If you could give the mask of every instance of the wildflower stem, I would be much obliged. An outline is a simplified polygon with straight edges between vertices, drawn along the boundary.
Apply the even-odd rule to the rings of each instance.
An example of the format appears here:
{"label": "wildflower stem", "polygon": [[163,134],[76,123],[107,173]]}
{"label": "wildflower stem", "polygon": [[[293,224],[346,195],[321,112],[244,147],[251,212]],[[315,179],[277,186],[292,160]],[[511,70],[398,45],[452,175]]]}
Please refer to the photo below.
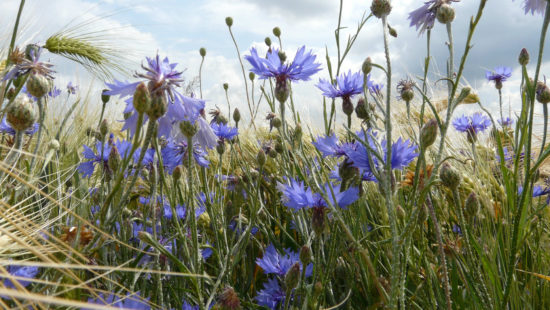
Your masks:
{"label": "wildflower stem", "polygon": [[[17,158],[20,152],[22,146],[23,136],[23,132],[25,131],[17,130],[16,129],[15,139],[13,147],[10,151],[6,157],[5,161],[7,164],[7,166],[9,166],[15,165],[16,161],[17,163]],[[2,174],[2,180],[3,178],[3,172]]]}
{"label": "wildflower stem", "polygon": [[9,65],[10,61],[10,57],[12,53],[15,46],[15,42],[17,35],[18,28],[22,13],[23,8],[25,4],[25,0],[21,0],[17,15],[16,20],[12,34],[12,37],[10,42],[9,53],[7,60],[7,65]]}
{"label": "wildflower stem", "polygon": [[[524,187],[521,197],[514,216],[514,221],[512,229],[512,242],[511,240],[508,268],[501,307],[503,309],[507,307],[512,281],[513,275],[515,271],[517,246],[518,240],[520,220],[521,220],[523,209],[526,204],[526,199],[531,199],[530,195],[527,194],[531,192],[530,180],[533,178],[530,172],[532,139],[534,110],[535,96],[535,88],[539,77],[546,35],[550,21],[550,5],[547,5],[545,11],[544,19],[542,27],[539,45],[539,50],[535,75],[534,81],[528,97],[530,107],[529,116],[529,124],[527,140],[527,145],[525,151],[525,166],[526,168],[523,187]],[[529,83],[528,79],[525,83]]]}
{"label": "wildflower stem", "polygon": [[391,287],[389,305],[390,309],[395,309],[398,296],[400,265],[399,236],[392,195],[392,167],[391,160],[392,156],[391,143],[392,139],[391,102],[391,65],[389,48],[388,35],[387,17],[383,15],[382,19],[384,47],[386,62],[387,91],[386,95],[385,122],[386,139],[388,147],[386,149],[385,168],[385,173],[383,179],[384,195],[388,214],[392,237],[392,252]]}
{"label": "wildflower stem", "polygon": [[[202,68],[204,61],[205,57],[204,56],[201,58],[201,62],[199,68],[199,82],[200,98],[203,99],[202,86]],[[240,57],[239,58],[240,60]]]}
{"label": "wildflower stem", "polygon": [[80,102],[80,99],[77,99],[72,105],[68,112],[66,113],[64,118],[56,134],[56,135],[55,139],[59,141],[62,132],[64,127],[66,124],[70,116],[74,111]]}
{"label": "wildflower stem", "polygon": [[544,150],[546,142],[547,133],[548,125],[548,108],[546,103],[541,105],[543,105],[543,113],[544,121],[543,132],[543,136],[541,145],[541,149],[540,154],[542,154]]}
{"label": "wildflower stem", "polygon": [[37,104],[39,111],[39,128],[38,130],[36,144],[34,149],[30,167],[31,172],[33,168],[36,161],[36,157],[41,143],[42,134],[44,126],[44,122],[45,114],[43,102],[43,97],[37,99]]}
{"label": "wildflower stem", "polygon": [[446,305],[448,310],[452,309],[451,293],[451,289],[448,276],[448,272],[444,250],[444,246],[440,228],[434,208],[429,196],[426,201],[427,208],[431,219],[433,223],[437,241],[438,243],[438,249],[440,257],[441,262],[441,266],[443,274],[443,285],[445,293]]}
{"label": "wildflower stem", "polygon": [[499,102],[500,114],[501,122],[504,122],[503,111],[502,93],[501,89],[498,89],[499,98]]}
{"label": "wildflower stem", "polygon": [[[447,32],[449,41],[448,43],[449,53],[448,72],[448,77],[451,81],[452,80],[454,76],[454,45],[452,31],[452,22],[447,22],[446,25]],[[451,97],[453,85],[449,80],[448,85],[449,97],[448,102],[450,106],[451,103],[453,98]]]}

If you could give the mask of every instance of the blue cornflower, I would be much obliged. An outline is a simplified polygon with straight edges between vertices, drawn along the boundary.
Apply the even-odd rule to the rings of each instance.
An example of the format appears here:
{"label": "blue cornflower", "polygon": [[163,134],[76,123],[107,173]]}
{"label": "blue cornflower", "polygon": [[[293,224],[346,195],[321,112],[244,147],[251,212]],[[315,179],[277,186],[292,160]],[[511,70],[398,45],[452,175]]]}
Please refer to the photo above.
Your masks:
{"label": "blue cornflower", "polygon": [[75,93],[77,92],[79,88],[78,85],[73,85],[72,81],[70,81],[67,85],[67,91],[69,95],[73,94],[77,94]]}
{"label": "blue cornflower", "polygon": [[218,138],[222,141],[227,140],[231,140],[238,135],[238,128],[234,128],[227,125],[221,122],[219,123],[212,123],[211,125],[212,129]]}
{"label": "blue cornflower", "polygon": [[[410,164],[418,155],[418,147],[409,140],[404,140],[400,138],[390,147],[392,148],[391,161],[392,169],[402,170]],[[361,143],[356,143],[355,148],[347,148],[346,153],[349,159],[353,164],[354,167],[361,169],[363,173],[368,172],[370,175],[374,170],[372,169],[377,169],[380,163],[377,158],[375,158],[370,154],[375,167],[371,167],[369,160],[369,152],[367,152],[367,148]],[[387,150],[386,141],[382,141],[381,145],[383,153],[383,158],[385,161]],[[370,142],[371,148],[374,148],[373,142]]]}
{"label": "blue cornflower", "polygon": [[533,189],[533,197],[538,197],[550,194],[550,188],[543,188],[543,187],[539,185],[535,185]]}
{"label": "blue cornflower", "polygon": [[512,71],[511,67],[500,66],[496,67],[494,71],[486,71],[486,76],[487,80],[492,81],[496,82],[495,83],[496,88],[498,89],[502,88],[502,83],[506,81],[507,79],[511,77]]}
{"label": "blue cornflower", "polygon": [[514,121],[514,120],[509,117],[505,117],[505,118],[498,120],[499,124],[503,127],[511,127],[513,125]]}
{"label": "blue cornflower", "polygon": [[[199,130],[195,137],[202,146],[208,148],[212,148],[216,146],[216,138],[208,124],[201,115],[205,105],[205,101],[200,99],[185,96],[175,89],[180,86],[182,80],[182,72],[174,70],[178,64],[169,62],[168,58],[164,58],[161,62],[158,53],[156,58],[147,58],[147,62],[148,66],[142,66],[146,73],[136,73],[136,77],[144,79],[148,84],[148,88],[152,95],[160,95],[168,101],[167,111],[163,116],[158,119],[158,136],[170,137],[176,125],[183,121],[188,121],[192,123],[199,122]],[[140,82],[130,83],[115,80],[113,84],[106,83],[110,90],[105,92],[106,95],[119,95],[120,98],[129,97],[125,102],[127,103],[124,113],[132,115],[125,122],[122,130],[129,130],[131,134],[134,134],[137,125],[138,115],[133,106],[133,100],[132,96]],[[144,121],[148,118],[144,116]]]}
{"label": "blue cornflower", "polygon": [[[263,269],[264,273],[269,274],[274,274],[279,276],[284,277],[289,269],[296,263],[300,263],[300,269],[304,268],[303,267],[299,258],[299,254],[289,249],[285,249],[285,254],[283,255],[278,252],[275,248],[273,244],[270,244],[265,250],[263,257],[256,260],[257,265]],[[307,267],[306,265],[305,273],[306,277],[311,276],[313,266],[311,262]]]}
{"label": "blue cornflower", "polygon": [[289,177],[290,185],[279,183],[278,186],[279,190],[283,193],[282,200],[283,204],[287,207],[292,209],[297,210],[304,208],[312,207],[315,203],[313,192],[310,188],[306,188],[304,182],[298,181]]}
{"label": "blue cornflower", "polygon": [[[6,269],[9,274],[14,277],[33,279],[37,276],[39,269],[35,266],[23,266],[10,265]],[[10,279],[0,276],[0,280],[4,278],[3,285],[7,288],[15,288],[15,284]],[[17,281],[20,285],[24,287],[28,286],[32,282],[25,280],[17,279],[13,281]]]}
{"label": "blue cornflower", "polygon": [[382,95],[382,90],[384,86],[384,84],[380,83],[375,83],[375,82],[370,80],[370,74],[367,78],[367,85],[370,93],[373,95],[379,96]]}
{"label": "blue cornflower", "polygon": [[[163,148],[161,152],[164,164],[170,174],[179,164],[180,166],[183,162],[183,160],[187,160],[188,155],[188,151],[187,142],[183,140],[170,140],[167,145]],[[193,157],[199,166],[208,167],[209,163],[207,158],[208,154],[203,150],[199,144],[195,144],[193,147]]]}
{"label": "blue cornflower", "polygon": [[[8,134],[14,136],[15,136],[16,132],[15,131],[7,121],[5,116],[0,123],[0,133]],[[24,134],[28,135],[32,135],[37,131],[39,127],[39,123],[35,123],[35,124],[24,131]]]}
{"label": "blue cornflower", "polygon": [[315,63],[316,57],[310,51],[306,53],[303,45],[297,52],[294,59],[291,63],[284,63],[279,55],[279,50],[276,48],[272,48],[267,54],[266,58],[259,57],[256,48],[251,49],[251,55],[246,55],[245,58],[252,66],[251,71],[257,75],[262,79],[265,79],[274,77],[279,82],[290,80],[298,81],[299,80],[305,81],[309,80],[311,76],[321,70],[319,63]]}
{"label": "blue cornflower", "polygon": [[[1,80],[4,81],[18,78],[18,77],[29,73],[34,74],[39,74],[45,76],[50,79],[54,79],[53,75],[54,71],[50,69],[53,65],[47,62],[40,62],[39,59],[43,48],[38,46],[39,45],[34,45],[34,47],[30,49],[30,60],[22,56],[18,63],[15,64]],[[21,53],[17,48],[12,54]]]}
{"label": "blue cornflower", "polygon": [[468,138],[474,141],[477,139],[477,134],[487,129],[492,123],[489,117],[486,116],[479,112],[477,112],[470,116],[463,115],[460,117],[454,119],[453,125],[457,131],[468,133]]}
{"label": "blue cornflower", "polygon": [[[324,192],[327,197],[332,205],[336,206],[337,205],[342,208],[345,208],[359,199],[359,189],[356,187],[351,187],[341,192],[341,188],[339,184],[337,185],[327,183],[324,187],[325,192]],[[323,203],[326,205],[323,198]]]}
{"label": "blue cornflower", "polygon": [[[77,168],[83,177],[90,177],[93,173],[97,164],[100,164],[107,168],[109,168],[107,164],[108,162],[109,155],[114,144],[121,158],[125,158],[128,154],[131,148],[131,143],[127,141],[123,140],[118,140],[113,143],[112,140],[112,135],[111,138],[107,143],[103,143],[99,141],[96,143],[96,151],[92,150],[89,146],[83,145],[84,149],[83,154],[84,158],[89,160],[81,163]],[[103,152],[103,158],[101,155]]]}
{"label": "blue cornflower", "polygon": [[450,4],[453,2],[459,2],[459,0],[430,0],[425,2],[422,6],[415,10],[409,13],[408,19],[410,20],[410,27],[415,26],[418,31],[420,28],[419,34],[421,34],[426,30],[432,29],[434,25],[438,8],[445,4]]}
{"label": "blue cornflower", "polygon": [[346,73],[339,75],[336,79],[336,84],[334,85],[329,81],[321,78],[316,86],[323,91],[323,96],[331,98],[335,98],[339,97],[345,99],[349,99],[355,95],[359,94],[363,92],[363,87],[364,77],[361,71],[352,74],[351,69],[346,75]]}
{"label": "blue cornflower", "polygon": [[89,298],[88,301],[89,304],[107,305],[111,307],[127,309],[140,310],[148,310],[152,308],[148,303],[149,298],[145,299],[141,299],[139,291],[135,294],[127,293],[126,297],[122,297],[112,294],[111,294],[106,297],[101,293],[99,293],[100,299],[95,299]]}
{"label": "blue cornflower", "polygon": [[536,13],[540,14],[544,14],[546,8],[547,2],[547,0],[524,0],[523,7],[526,15],[530,12],[533,16]]}
{"label": "blue cornflower", "polygon": [[456,224],[453,224],[452,229],[453,233],[460,235],[462,235],[462,231],[460,226]]}
{"label": "blue cornflower", "polygon": [[339,157],[345,155],[345,149],[350,146],[347,144],[341,144],[338,139],[338,137],[334,134],[324,137],[318,136],[317,140],[311,143],[321,152],[323,157],[331,156],[335,157]]}
{"label": "blue cornflower", "polygon": [[284,290],[279,283],[279,280],[276,278],[269,278],[264,284],[263,290],[260,290],[255,298],[256,302],[261,306],[267,307],[272,310],[277,309],[277,305],[284,304],[284,302],[286,295]]}

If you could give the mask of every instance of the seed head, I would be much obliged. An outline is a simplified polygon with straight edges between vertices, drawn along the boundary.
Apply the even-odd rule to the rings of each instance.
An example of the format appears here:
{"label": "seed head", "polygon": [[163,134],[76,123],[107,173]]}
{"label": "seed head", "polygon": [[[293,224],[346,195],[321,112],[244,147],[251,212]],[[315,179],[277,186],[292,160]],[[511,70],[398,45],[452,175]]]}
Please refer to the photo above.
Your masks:
{"label": "seed head", "polygon": [[299,257],[300,261],[301,261],[303,266],[307,266],[311,261],[312,252],[310,247],[306,245],[304,245],[300,250]]}
{"label": "seed head", "polygon": [[34,109],[33,104],[27,96],[19,96],[7,107],[6,111],[6,115],[7,121],[14,130],[18,131],[22,131],[32,126],[36,119],[36,113]]}
{"label": "seed head", "polygon": [[372,14],[378,18],[381,18],[386,16],[389,15],[392,9],[391,5],[390,0],[373,0],[371,6],[371,10]]}
{"label": "seed head", "polygon": [[537,81],[536,92],[536,99],[539,103],[546,104],[550,102],[550,89],[546,84],[546,83],[539,81],[538,83]]}
{"label": "seed head", "polygon": [[453,21],[455,17],[455,12],[453,7],[449,4],[444,3],[437,10],[436,17],[439,22],[443,24],[445,24],[449,23]]}
{"label": "seed head", "polygon": [[35,74],[31,73],[28,79],[26,84],[28,92],[33,96],[37,98],[41,98],[49,92],[52,86],[51,80],[45,76],[40,74]]}
{"label": "seed head", "polygon": [[440,173],[440,178],[444,186],[445,186],[451,189],[456,189],[459,185],[461,181],[461,177],[457,170],[454,169],[450,164],[446,163],[444,163],[441,168]]}

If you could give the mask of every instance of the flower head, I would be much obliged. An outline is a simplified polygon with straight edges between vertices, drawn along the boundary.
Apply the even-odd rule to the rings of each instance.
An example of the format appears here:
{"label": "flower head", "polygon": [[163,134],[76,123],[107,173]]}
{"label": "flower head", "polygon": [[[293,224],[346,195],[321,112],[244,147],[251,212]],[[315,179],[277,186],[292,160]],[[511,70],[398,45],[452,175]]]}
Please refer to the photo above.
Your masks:
{"label": "flower head", "polygon": [[486,76],[487,80],[496,82],[495,83],[496,87],[500,89],[502,86],[502,82],[506,81],[507,79],[511,77],[511,71],[512,71],[510,67],[500,66],[501,67],[496,67],[494,71],[486,71]]}
{"label": "flower head", "polygon": [[[257,265],[263,269],[264,273],[269,274],[274,274],[279,276],[284,277],[288,270],[296,263],[300,263],[299,254],[289,249],[285,249],[285,255],[279,253],[271,243],[266,249],[262,258],[258,258],[256,261]],[[311,274],[313,265],[309,264],[306,268],[305,273],[308,278]]]}
{"label": "flower head", "polygon": [[514,120],[509,117],[505,117],[505,118],[498,120],[499,124],[503,127],[511,127],[513,125],[514,121]]}
{"label": "flower head", "polygon": [[[0,123],[0,133],[8,134],[14,136],[16,135],[15,129],[13,129],[11,125],[7,122],[6,117],[4,117]],[[24,134],[28,135],[32,135],[37,131],[39,127],[39,123],[34,123],[34,125],[33,125],[24,131]]]}
{"label": "flower head", "polygon": [[363,92],[363,84],[364,80],[363,73],[360,71],[353,74],[350,69],[346,75],[346,73],[339,75],[336,79],[336,84],[334,85],[329,81],[321,78],[316,86],[321,90],[322,90],[325,97],[334,98],[340,97],[341,98],[348,99],[354,96]]}
{"label": "flower head", "polygon": [[410,20],[410,27],[415,26],[417,31],[418,29],[421,35],[425,30],[433,28],[435,21],[438,9],[444,4],[450,4],[453,2],[459,2],[459,0],[427,0],[422,6],[415,10],[409,13],[408,19]]}
{"label": "flower head", "polygon": [[[35,45],[31,45],[27,47],[28,51],[28,57],[17,57],[15,64],[11,70],[3,77],[2,81],[4,81],[17,78],[28,73],[36,74],[45,76],[49,79],[53,79],[53,73],[56,73],[50,68],[54,66],[47,62],[43,62],[39,61],[40,56],[43,49]],[[23,54],[17,48],[13,53],[18,55]]]}
{"label": "flower head", "polygon": [[113,146],[117,149],[122,158],[128,155],[131,147],[131,143],[127,141],[123,140],[119,140],[113,143],[111,138],[109,142],[103,143],[99,141],[95,145],[96,150],[94,151],[89,147],[83,144],[84,150],[82,154],[87,161],[81,163],[77,168],[83,177],[90,177],[93,173],[97,164],[101,164],[108,169],[108,165],[109,155]]}
{"label": "flower head", "polygon": [[260,290],[255,298],[256,302],[261,306],[267,307],[270,309],[277,309],[277,304],[283,304],[285,299],[286,294],[284,290],[279,283],[279,280],[276,278],[269,278],[264,284],[263,290]]}
{"label": "flower head", "polygon": [[477,112],[470,116],[463,115],[457,118],[453,121],[453,125],[455,129],[461,132],[464,132],[472,134],[476,134],[485,130],[492,124],[491,120],[486,116],[479,112]]}
{"label": "flower head", "polygon": [[530,12],[533,16],[536,13],[540,14],[544,14],[545,8],[546,10],[547,0],[524,0],[523,3],[523,7],[526,15]]}
{"label": "flower head", "polygon": [[75,94],[78,90],[79,89],[78,85],[73,85],[72,81],[70,81],[67,85],[67,90],[69,94]]}
{"label": "flower head", "polygon": [[152,308],[148,303],[149,298],[145,299],[141,298],[139,292],[135,294],[129,293],[123,297],[113,294],[111,294],[106,297],[101,293],[99,295],[100,299],[95,299],[89,298],[88,301],[89,304],[107,305],[111,307],[127,309],[140,310],[148,310]]}
{"label": "flower head", "polygon": [[345,150],[346,144],[342,145],[338,140],[338,137],[334,134],[323,137],[319,136],[316,141],[313,141],[312,144],[321,152],[323,157],[331,156],[338,157],[345,155]]}
{"label": "flower head", "polygon": [[231,140],[238,135],[238,128],[234,128],[226,125],[227,124],[221,123],[213,123],[209,126],[211,126],[214,132],[219,139],[223,141],[226,140]]}
{"label": "flower head", "polygon": [[272,48],[267,54],[266,58],[260,58],[255,48],[250,49],[251,54],[244,57],[252,66],[251,71],[263,79],[275,77],[277,81],[292,80],[296,81],[300,80],[305,81],[309,80],[311,76],[321,70],[320,64],[315,62],[316,58],[310,51],[306,53],[304,45],[297,52],[293,61],[289,63],[282,60],[278,49]]}
{"label": "flower head", "polygon": [[[14,277],[26,278],[31,279],[35,278],[39,271],[38,267],[34,266],[21,266],[11,265],[6,268],[9,274]],[[4,279],[3,281],[3,285],[8,288],[15,288],[15,284],[11,281],[17,281],[20,285],[24,287],[28,286],[32,282],[25,280],[19,280],[21,279],[16,280]],[[5,277],[0,276],[0,280]]]}

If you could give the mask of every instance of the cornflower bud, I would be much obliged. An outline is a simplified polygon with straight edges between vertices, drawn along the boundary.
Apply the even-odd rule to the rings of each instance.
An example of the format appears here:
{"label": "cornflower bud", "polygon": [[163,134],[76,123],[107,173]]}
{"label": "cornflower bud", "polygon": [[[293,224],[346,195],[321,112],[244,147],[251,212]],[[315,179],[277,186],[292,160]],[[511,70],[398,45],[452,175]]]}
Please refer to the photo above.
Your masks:
{"label": "cornflower bud", "polygon": [[31,73],[28,79],[26,84],[27,88],[27,91],[33,96],[37,98],[41,98],[49,92],[51,88],[51,83],[49,79],[45,76],[40,74],[33,74]]}
{"label": "cornflower bud", "polygon": [[121,156],[116,146],[114,145],[113,145],[110,151],[108,158],[108,165],[112,172],[116,172],[120,166],[121,160]]}
{"label": "cornflower bud", "polygon": [[459,173],[449,164],[448,163],[444,163],[441,168],[440,173],[440,178],[444,186],[445,186],[453,190],[456,189],[459,185],[461,181],[461,177]]}
{"label": "cornflower bud", "polygon": [[[135,110],[139,113],[145,113],[150,109],[151,103],[151,98],[149,90],[147,86],[143,81],[142,83],[141,83],[137,86],[133,96],[133,106]],[[103,96],[102,94],[102,98],[103,100]]]}
{"label": "cornflower bud", "polygon": [[455,17],[455,11],[453,7],[449,4],[443,3],[437,10],[436,17],[439,22],[443,24],[445,24],[449,23],[453,21]]}
{"label": "cornflower bud", "polygon": [[261,149],[260,149],[257,155],[256,159],[259,166],[262,167],[265,165],[266,161],[266,156],[265,152]]}
{"label": "cornflower bud", "polygon": [[32,126],[36,119],[36,113],[34,109],[33,104],[27,96],[18,96],[6,109],[6,117],[7,121],[15,131],[21,131],[26,129]]}
{"label": "cornflower bud", "polygon": [[526,48],[523,48],[520,53],[518,59],[520,65],[525,66],[529,63],[530,57],[528,52]]}
{"label": "cornflower bud", "polygon": [[228,83],[224,83],[223,86],[224,90],[227,91],[229,86]]}
{"label": "cornflower bud", "polygon": [[255,73],[253,72],[249,72],[249,78],[252,82],[255,78]]}
{"label": "cornflower bud", "polygon": [[362,66],[362,71],[364,75],[368,75],[372,70],[372,61],[370,57],[367,57],[363,63]]}
{"label": "cornflower bud", "polygon": [[378,18],[381,18],[386,16],[389,15],[392,9],[391,4],[389,0],[373,0],[371,6],[371,10],[372,14]]}
{"label": "cornflower bud", "polygon": [[312,216],[312,221],[311,225],[313,230],[318,237],[320,237],[324,231],[325,229],[326,216],[325,214],[326,208],[322,207],[315,207],[311,209],[313,209]]}
{"label": "cornflower bud", "polygon": [[150,107],[146,113],[152,121],[155,121],[160,118],[166,113],[167,109],[167,104],[165,96],[159,93],[157,93],[153,95],[151,99],[151,103]]}
{"label": "cornflower bud", "polygon": [[546,104],[550,102],[550,89],[546,84],[546,83],[539,81],[536,86],[536,99],[539,103]]}
{"label": "cornflower bud", "polygon": [[287,291],[290,291],[295,288],[298,284],[300,277],[300,263],[296,262],[291,267],[287,272],[285,275],[284,280],[285,287]]}
{"label": "cornflower bud", "polygon": [[302,128],[300,124],[296,124],[296,126],[294,130],[294,140],[299,141],[302,139],[302,135],[303,133]]}
{"label": "cornflower bud", "polygon": [[413,81],[408,79],[406,79],[400,81],[397,86],[397,90],[404,101],[409,102],[414,98],[414,94],[413,87],[415,85]]}
{"label": "cornflower bud", "polygon": [[182,121],[184,122],[180,122],[179,127],[180,125],[180,130],[185,137],[190,138],[192,137],[197,133],[198,129],[196,125],[196,124],[193,123],[193,124],[188,121]]}
{"label": "cornflower bud", "polygon": [[281,80],[276,82],[275,94],[275,98],[281,103],[285,103],[288,98],[290,93],[290,89],[288,85],[287,80]]}
{"label": "cornflower bud", "polygon": [[397,31],[388,24],[388,31],[391,36],[396,38],[398,36]]}
{"label": "cornflower bud", "polygon": [[174,181],[179,181],[177,180],[181,179],[183,172],[182,173],[182,168],[179,164],[178,166],[176,166],[172,173],[172,177]]}
{"label": "cornflower bud", "polygon": [[305,245],[300,249],[299,258],[301,262],[302,262],[303,266],[307,266],[311,261],[312,252],[310,247],[306,245]]}
{"label": "cornflower bud", "polygon": [[233,21],[232,17],[226,17],[225,22],[228,27],[231,27],[233,25]]}
{"label": "cornflower bud", "polygon": [[241,309],[240,301],[238,296],[234,289],[231,287],[226,287],[219,296],[217,305],[215,306],[219,306],[219,310],[236,310]]}
{"label": "cornflower bud", "polygon": [[273,29],[273,33],[275,37],[280,37],[281,33],[281,31],[279,27],[274,27]]}
{"label": "cornflower bud", "polygon": [[205,57],[206,55],[206,48],[202,47],[199,49],[199,53],[201,57]]}
{"label": "cornflower bud", "polygon": [[15,88],[11,87],[13,88],[10,88],[6,94],[6,98],[11,101],[14,98],[15,94]]}
{"label": "cornflower bud", "polygon": [[234,120],[237,125],[241,119],[241,115],[239,110],[237,109],[239,108],[235,108],[233,114],[233,120]]}
{"label": "cornflower bud", "polygon": [[427,123],[425,123],[421,129],[420,134],[420,146],[424,149],[425,149],[432,145],[435,141],[437,136],[438,130],[438,126],[437,122],[435,118],[431,118]]}
{"label": "cornflower bud", "polygon": [[104,89],[103,91],[102,89],[101,99],[103,104],[109,103],[108,102],[110,99],[110,95],[104,94],[108,91],[109,91],[108,89]]}
{"label": "cornflower bud", "polygon": [[364,120],[368,119],[369,117],[369,116],[365,102],[364,98],[361,97],[358,101],[357,104],[355,108],[355,112],[358,118]]}
{"label": "cornflower bud", "polygon": [[99,132],[100,130],[100,133],[103,137],[107,135],[109,132],[109,123],[107,119],[103,119],[100,125]]}
{"label": "cornflower bud", "polygon": [[467,217],[471,219],[475,217],[477,214],[480,208],[479,199],[478,201],[477,195],[473,192],[471,192],[467,198],[465,204],[465,213]]}
{"label": "cornflower bud", "polygon": [[268,47],[271,46],[272,42],[270,38],[268,37],[266,37],[264,41],[265,43]]}
{"label": "cornflower bud", "polygon": [[281,119],[280,118],[276,116],[277,117],[275,117],[271,120],[272,126],[273,127],[277,128],[277,129],[281,127],[282,123]]}

